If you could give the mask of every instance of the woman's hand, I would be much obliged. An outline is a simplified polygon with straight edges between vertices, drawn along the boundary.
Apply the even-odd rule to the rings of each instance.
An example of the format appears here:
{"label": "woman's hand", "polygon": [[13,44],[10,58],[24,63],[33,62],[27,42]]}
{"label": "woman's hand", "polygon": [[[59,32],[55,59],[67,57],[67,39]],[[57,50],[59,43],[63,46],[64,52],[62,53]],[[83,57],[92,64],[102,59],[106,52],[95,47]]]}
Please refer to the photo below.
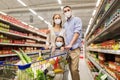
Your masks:
{"label": "woman's hand", "polygon": [[49,45],[45,45],[47,46],[43,47],[47,50],[49,49]]}
{"label": "woman's hand", "polygon": [[52,47],[52,52],[55,52],[56,48],[57,47]]}

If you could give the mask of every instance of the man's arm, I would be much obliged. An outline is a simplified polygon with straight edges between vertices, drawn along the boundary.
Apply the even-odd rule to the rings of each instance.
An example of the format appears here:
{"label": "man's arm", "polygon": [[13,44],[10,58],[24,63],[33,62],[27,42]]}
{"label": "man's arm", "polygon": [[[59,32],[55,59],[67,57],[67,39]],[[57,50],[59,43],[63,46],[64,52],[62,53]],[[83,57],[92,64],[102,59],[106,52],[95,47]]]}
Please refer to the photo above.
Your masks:
{"label": "man's arm", "polygon": [[79,37],[80,34],[76,32],[76,34],[75,32],[73,38],[70,43],[71,46],[76,42]]}
{"label": "man's arm", "polygon": [[74,30],[74,34],[72,39],[69,45],[65,47],[68,49],[70,49],[75,43],[78,39],[81,34],[82,27],[82,23],[80,18],[78,18],[77,17],[75,26]]}

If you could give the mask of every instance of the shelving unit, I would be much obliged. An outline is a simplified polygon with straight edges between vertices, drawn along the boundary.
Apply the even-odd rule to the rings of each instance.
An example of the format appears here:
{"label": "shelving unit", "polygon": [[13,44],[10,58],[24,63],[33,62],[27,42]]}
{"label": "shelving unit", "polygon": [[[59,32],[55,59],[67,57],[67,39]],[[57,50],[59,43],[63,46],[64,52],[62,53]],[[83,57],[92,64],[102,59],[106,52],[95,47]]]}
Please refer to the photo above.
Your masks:
{"label": "shelving unit", "polygon": [[86,39],[88,39],[93,33],[100,25],[103,21],[114,8],[114,6],[115,6],[119,3],[116,3],[120,0],[115,0],[111,5],[109,9],[105,12],[104,13],[102,17],[96,26],[93,27],[94,24],[98,17],[98,16],[102,10],[105,6],[105,4],[107,0],[104,0],[102,4],[99,6],[101,6],[99,10],[98,8],[98,11],[91,26],[91,30],[92,29],[90,33],[88,35]]}
{"label": "shelving unit", "polygon": [[[27,53],[25,54],[32,55],[33,55],[40,52],[36,52],[37,51],[42,47],[44,47],[46,43],[47,39],[47,35],[39,32],[39,30],[35,28],[25,24],[18,20],[10,16],[6,15],[4,15],[0,14],[0,28],[1,26],[0,33],[0,49],[1,47],[0,52],[0,58],[8,57],[12,57],[17,56],[17,54],[13,54],[12,51],[15,48],[16,51],[18,48],[24,48],[22,49],[27,50],[29,47],[31,50],[31,47],[34,52],[35,50],[35,52]],[[8,40],[8,42],[4,42],[3,40]],[[6,51],[7,51],[7,53],[3,53]],[[2,38],[1,36],[2,34]]]}
{"label": "shelving unit", "polygon": [[[120,46],[119,42],[120,36],[120,7],[119,2],[120,4],[120,0],[111,0],[111,2],[107,0],[103,0],[99,5],[97,8],[95,16],[93,16],[93,20],[91,24],[90,25],[90,29],[85,38],[86,44],[85,43],[86,47],[86,55],[87,59],[95,65],[95,67],[97,67],[99,71],[102,71],[102,73],[107,75],[107,80],[120,80],[120,79],[119,75],[115,75],[119,73],[116,68],[120,66],[116,64],[118,64],[120,63],[115,61],[118,59],[119,59],[120,51]],[[111,69],[113,68],[111,67],[109,61],[105,63],[105,60],[103,60],[107,58],[104,57],[103,59],[103,54],[110,55],[115,55],[113,56],[115,60],[111,61],[115,65],[116,65],[115,69]],[[116,73],[114,74],[114,78],[108,71],[107,69],[106,71],[106,64],[108,64],[107,67],[110,68],[110,69],[113,74],[115,70]],[[110,43],[106,44],[108,43],[106,42],[110,40],[114,40],[114,44]],[[95,58],[99,59],[98,60],[98,63],[92,56],[100,56]],[[102,62],[103,66],[101,66],[101,65]],[[93,53],[96,55],[92,55]],[[104,46],[108,45],[107,46],[107,47]],[[116,48],[117,45],[117,50]],[[96,47],[97,45],[97,49]],[[89,55],[90,53],[91,55]],[[100,61],[101,63],[99,63]],[[105,67],[103,67],[104,65]],[[105,42],[107,43],[104,43]]]}
{"label": "shelving unit", "polygon": [[104,74],[107,74],[108,77],[106,78],[109,80],[117,80],[113,77],[109,74],[109,72],[108,74],[106,70],[99,65],[100,64],[96,62],[92,57],[88,56],[88,59],[100,70],[102,70],[100,71]]}

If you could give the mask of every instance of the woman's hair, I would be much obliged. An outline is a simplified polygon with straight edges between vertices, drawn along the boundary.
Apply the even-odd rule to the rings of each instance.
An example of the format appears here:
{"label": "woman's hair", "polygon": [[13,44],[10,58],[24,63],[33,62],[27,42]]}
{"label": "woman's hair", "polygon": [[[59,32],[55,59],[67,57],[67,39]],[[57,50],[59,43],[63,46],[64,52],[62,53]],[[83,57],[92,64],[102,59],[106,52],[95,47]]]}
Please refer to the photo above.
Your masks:
{"label": "woman's hair", "polygon": [[[54,19],[56,15],[59,15],[61,18],[61,15],[59,14],[54,14],[53,17],[53,28],[55,25]],[[61,19],[60,28],[62,28],[62,21]]]}
{"label": "woman's hair", "polygon": [[55,39],[55,43],[57,40],[57,38],[62,38],[63,43],[62,47],[65,46],[65,41],[63,36],[57,36]]}

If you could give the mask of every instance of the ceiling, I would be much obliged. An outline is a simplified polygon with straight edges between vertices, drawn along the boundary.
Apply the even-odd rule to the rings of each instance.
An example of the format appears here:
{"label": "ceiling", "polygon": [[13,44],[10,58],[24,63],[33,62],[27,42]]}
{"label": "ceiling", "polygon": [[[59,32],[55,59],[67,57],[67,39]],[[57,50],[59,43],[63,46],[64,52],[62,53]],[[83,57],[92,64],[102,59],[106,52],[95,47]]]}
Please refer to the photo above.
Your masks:
{"label": "ceiling", "polygon": [[83,34],[85,31],[87,26],[92,15],[93,10],[95,7],[96,1],[98,0],[60,0],[62,1],[62,5],[58,4],[57,0],[21,0],[28,6],[26,7],[22,5],[16,0],[0,0],[0,11],[2,11],[8,14],[9,15],[14,17],[31,25],[35,27],[37,27],[41,29],[46,28],[48,28],[47,24],[43,21],[39,19],[36,15],[33,14],[27,9],[30,8],[37,12],[37,14],[44,18],[47,21],[52,23],[52,18],[53,14],[58,13],[60,13],[62,15],[63,21],[64,23],[64,16],[60,7],[63,6],[68,5],[72,7],[73,11],[72,11],[74,16],[77,16],[81,18],[82,19],[83,27]]}

